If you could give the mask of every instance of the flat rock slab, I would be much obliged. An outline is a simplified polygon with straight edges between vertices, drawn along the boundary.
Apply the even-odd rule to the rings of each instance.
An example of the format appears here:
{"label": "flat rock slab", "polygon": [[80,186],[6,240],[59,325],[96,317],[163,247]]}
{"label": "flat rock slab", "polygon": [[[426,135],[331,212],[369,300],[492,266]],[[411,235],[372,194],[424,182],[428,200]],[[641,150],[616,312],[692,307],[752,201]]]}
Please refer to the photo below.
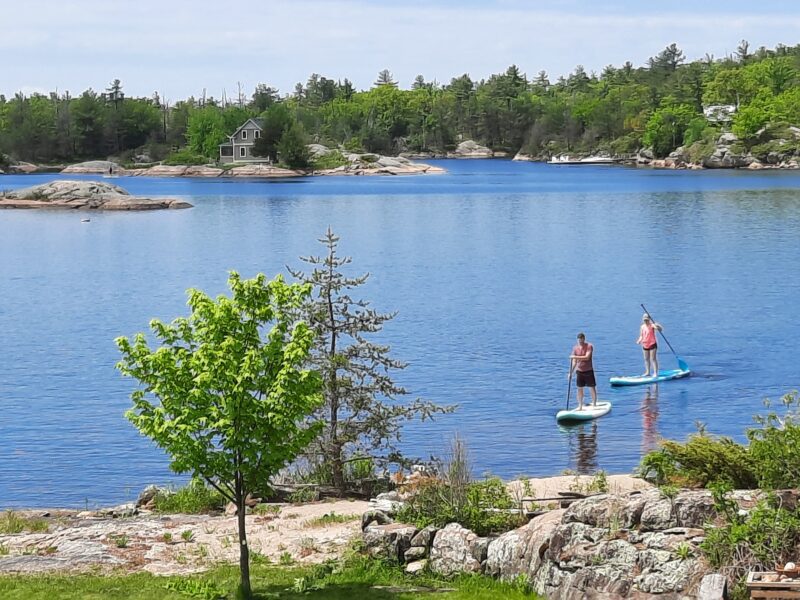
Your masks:
{"label": "flat rock slab", "polygon": [[[203,571],[221,562],[234,564],[238,563],[237,518],[223,515],[168,515],[142,514],[132,517],[99,516],[109,511],[78,512],[49,511],[49,530],[45,532],[0,535],[0,547],[7,549],[7,554],[0,555],[0,573],[81,572],[99,570],[123,569],[131,572],[144,571],[162,575],[183,574]],[[360,515],[368,507],[366,502],[342,500],[298,505],[280,505],[277,514],[246,515],[249,548],[276,563],[286,552],[296,561],[303,563],[319,563],[340,557],[348,548],[352,538],[360,533]],[[332,514],[353,517],[343,522],[325,523],[323,516]],[[23,515],[39,516],[43,511],[16,511]]]}
{"label": "flat rock slab", "polygon": [[171,198],[150,198],[133,196],[119,186],[103,182],[58,180],[47,183],[14,191],[5,191],[0,194],[0,208],[13,209],[67,209],[131,211],[191,208],[191,203]]}

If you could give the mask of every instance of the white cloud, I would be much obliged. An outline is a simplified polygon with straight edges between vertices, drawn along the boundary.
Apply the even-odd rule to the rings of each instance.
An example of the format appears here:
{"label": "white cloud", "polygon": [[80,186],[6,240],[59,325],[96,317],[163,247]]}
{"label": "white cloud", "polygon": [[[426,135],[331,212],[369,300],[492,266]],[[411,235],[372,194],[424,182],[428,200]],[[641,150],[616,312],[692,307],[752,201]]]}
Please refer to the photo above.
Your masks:
{"label": "white cloud", "polygon": [[549,3],[550,8],[530,8],[530,2],[393,2],[346,0],[243,0],[227,5],[207,0],[139,0],[134,4],[100,0],[37,0],[2,10],[9,18],[0,23],[0,51],[10,57],[0,81],[0,92],[9,93],[22,88],[69,89],[76,93],[91,85],[97,89],[119,76],[129,94],[148,94],[158,88],[174,99],[197,93],[204,87],[217,96],[225,86],[230,94],[239,80],[249,92],[261,80],[287,91],[314,71],[333,78],[349,77],[360,88],[369,87],[378,71],[387,67],[406,86],[418,73],[443,82],[466,71],[478,79],[516,63],[531,75],[544,68],[554,77],[571,71],[580,62],[590,71],[629,60],[639,65],[670,42],[677,42],[691,59],[709,52],[719,56],[733,51],[741,38],[749,39],[752,46],[797,43],[800,8],[776,15],[725,8],[729,2],[708,3],[696,11],[657,13],[650,8],[610,11],[593,2]]}

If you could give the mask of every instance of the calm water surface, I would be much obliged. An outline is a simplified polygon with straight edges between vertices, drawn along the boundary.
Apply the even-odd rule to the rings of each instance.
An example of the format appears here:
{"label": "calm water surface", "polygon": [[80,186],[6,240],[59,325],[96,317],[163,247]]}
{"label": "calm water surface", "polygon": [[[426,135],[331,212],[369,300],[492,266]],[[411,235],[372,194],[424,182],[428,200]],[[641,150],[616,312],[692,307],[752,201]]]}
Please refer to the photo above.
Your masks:
{"label": "calm water surface", "polygon": [[[167,320],[186,313],[185,290],[193,285],[214,294],[226,291],[227,271],[275,274],[300,264],[296,257],[324,251],[315,241],[330,224],[342,238],[341,251],[354,257],[354,270],[373,273],[362,294],[377,308],[400,311],[381,336],[410,367],[398,377],[414,394],[444,404],[458,404],[458,411],[431,424],[413,424],[404,429],[403,448],[418,457],[439,454],[454,431],[468,439],[477,473],[548,475],[564,469],[626,471],[662,436],[682,438],[703,420],[711,431],[739,437],[766,396],[774,398],[800,385],[800,372],[794,346],[799,334],[800,265],[800,173],[672,172],[605,167],[564,167],[496,161],[445,161],[448,175],[406,178],[320,178],[283,182],[122,178],[114,180],[136,194],[183,196],[196,206],[186,211],[120,214],[91,213],[91,223],[80,223],[84,213],[0,211],[0,506],[75,505],[116,502],[133,497],[146,483],[172,481],[165,456],[123,418],[134,382],[123,379],[113,367],[119,357],[112,339],[144,330],[152,316]],[[663,324],[671,342],[697,373],[694,377],[649,388],[610,389],[608,375],[641,373],[640,352],[636,344],[642,301]],[[579,329],[594,343],[600,396],[615,403],[610,416],[571,430],[556,427],[553,414],[565,404],[567,357]],[[57,175],[0,176],[2,190],[56,179]],[[665,346],[660,354],[664,366],[674,364]]]}

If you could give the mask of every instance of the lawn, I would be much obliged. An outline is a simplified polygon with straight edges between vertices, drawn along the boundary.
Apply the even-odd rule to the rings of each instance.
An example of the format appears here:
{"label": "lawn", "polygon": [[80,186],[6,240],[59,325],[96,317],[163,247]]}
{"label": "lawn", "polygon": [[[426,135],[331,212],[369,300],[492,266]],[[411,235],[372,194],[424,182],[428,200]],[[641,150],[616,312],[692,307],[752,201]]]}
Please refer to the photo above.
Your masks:
{"label": "lawn", "polygon": [[[334,600],[405,600],[428,598],[440,600],[491,600],[500,598],[512,600],[532,600],[537,597],[527,590],[524,581],[505,584],[481,576],[464,576],[448,581],[428,576],[410,578],[397,569],[359,558],[352,559],[343,567],[307,567],[252,565],[251,576],[255,598],[275,600],[317,599]],[[233,599],[238,581],[238,568],[225,565],[192,577],[158,577],[147,574],[121,574],[0,576],[0,598],[7,600],[184,600],[194,598],[202,600]]]}

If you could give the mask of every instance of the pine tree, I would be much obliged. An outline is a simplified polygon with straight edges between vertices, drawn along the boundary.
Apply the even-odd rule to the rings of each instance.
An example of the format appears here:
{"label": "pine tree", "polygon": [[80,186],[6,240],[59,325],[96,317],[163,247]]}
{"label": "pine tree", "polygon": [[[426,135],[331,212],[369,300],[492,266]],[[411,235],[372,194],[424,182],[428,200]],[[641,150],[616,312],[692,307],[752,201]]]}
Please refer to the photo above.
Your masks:
{"label": "pine tree", "polygon": [[314,421],[322,423],[323,432],[312,445],[309,461],[330,474],[332,484],[344,493],[347,487],[347,465],[353,461],[369,459],[375,464],[402,463],[403,459],[395,446],[400,438],[401,422],[419,417],[421,421],[451,410],[420,399],[405,403],[398,400],[408,392],[392,380],[392,372],[406,368],[406,364],[390,356],[390,347],[373,342],[366,336],[379,333],[385,323],[393,319],[396,313],[380,313],[371,308],[368,301],[351,299],[350,291],[365,284],[370,274],[347,278],[341,269],[351,263],[351,258],[337,255],[339,238],[328,228],[325,237],[319,240],[327,249],[327,256],[300,257],[314,269],[308,274],[290,269],[290,273],[301,282],[313,285],[312,299],[303,309],[301,318],[312,326],[316,335],[310,366],[322,374],[324,403],[314,416]]}
{"label": "pine tree", "polygon": [[375,83],[376,86],[381,86],[388,85],[396,88],[397,83],[395,82],[391,73],[388,69],[383,69],[378,75],[378,77]]}

